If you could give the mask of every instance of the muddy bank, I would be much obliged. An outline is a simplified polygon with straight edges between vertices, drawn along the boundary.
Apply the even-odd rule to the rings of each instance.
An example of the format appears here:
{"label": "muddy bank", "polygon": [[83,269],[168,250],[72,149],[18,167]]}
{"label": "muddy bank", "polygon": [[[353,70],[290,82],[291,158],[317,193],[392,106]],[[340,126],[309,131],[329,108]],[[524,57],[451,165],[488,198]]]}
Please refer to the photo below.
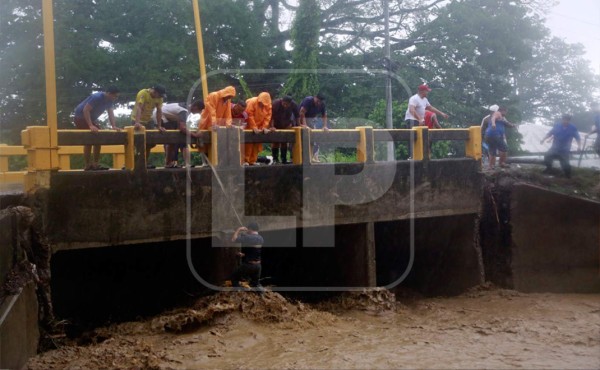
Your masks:
{"label": "muddy bank", "polygon": [[89,335],[87,342],[72,343],[29,360],[29,369],[68,368],[130,368],[135,367],[173,369],[206,368],[422,368],[485,368],[596,368],[600,366],[600,295],[523,294],[513,291],[483,287],[454,298],[412,299],[397,303],[389,292],[337,297],[330,301],[314,305],[290,301],[275,293],[268,293],[262,296],[251,293],[218,294],[200,300],[192,307],[163,314],[145,321],[124,323],[98,329]]}

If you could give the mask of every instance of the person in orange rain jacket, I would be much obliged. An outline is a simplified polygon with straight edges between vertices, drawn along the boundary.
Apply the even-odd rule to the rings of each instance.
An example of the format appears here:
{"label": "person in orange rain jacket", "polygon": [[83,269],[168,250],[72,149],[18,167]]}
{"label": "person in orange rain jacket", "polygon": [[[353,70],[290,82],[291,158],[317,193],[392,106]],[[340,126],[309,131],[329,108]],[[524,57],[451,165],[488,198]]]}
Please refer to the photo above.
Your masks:
{"label": "person in orange rain jacket", "polygon": [[215,126],[225,126],[229,127],[232,123],[231,104],[231,99],[236,96],[236,91],[233,86],[230,86],[218,91],[210,93],[205,100],[205,108],[202,113],[199,121],[198,128],[200,130],[208,130]]}
{"label": "person in orange rain jacket", "polygon": [[[248,114],[247,125],[247,129],[253,130],[255,134],[271,132],[269,127],[272,115],[272,107],[270,94],[266,92],[262,92],[257,97],[251,98],[246,101],[247,106],[246,111]],[[260,151],[262,151],[262,143],[246,143],[244,157],[245,162],[244,165],[255,165]]]}

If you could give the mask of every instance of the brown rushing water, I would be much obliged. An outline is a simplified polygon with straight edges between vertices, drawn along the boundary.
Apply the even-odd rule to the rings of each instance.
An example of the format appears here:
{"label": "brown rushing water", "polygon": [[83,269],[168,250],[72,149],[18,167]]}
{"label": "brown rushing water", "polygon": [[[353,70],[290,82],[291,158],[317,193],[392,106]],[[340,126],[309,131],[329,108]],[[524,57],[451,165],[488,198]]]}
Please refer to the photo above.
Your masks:
{"label": "brown rushing water", "polygon": [[319,368],[328,369],[351,368],[600,368],[600,295],[558,294],[524,294],[513,291],[480,289],[453,298],[412,299],[405,302],[394,302],[392,294],[382,291],[374,293],[342,297],[333,301],[311,306],[300,303],[291,303],[273,292],[260,296],[253,293],[222,293],[201,300],[193,308],[171,312],[143,322],[126,323],[98,329],[94,335],[110,339],[87,346],[67,346],[40,355],[27,363],[30,369],[64,368],[158,368],[179,369],[222,368]]}

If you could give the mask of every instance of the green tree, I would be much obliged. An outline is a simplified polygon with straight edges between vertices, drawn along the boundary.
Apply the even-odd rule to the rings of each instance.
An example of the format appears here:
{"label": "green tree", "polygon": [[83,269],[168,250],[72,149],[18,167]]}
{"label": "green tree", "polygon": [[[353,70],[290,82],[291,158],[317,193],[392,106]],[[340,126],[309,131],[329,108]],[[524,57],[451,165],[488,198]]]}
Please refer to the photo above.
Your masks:
{"label": "green tree", "polygon": [[[300,4],[293,23],[291,36],[293,49],[292,58],[294,69],[305,70],[315,70],[318,66],[318,47],[320,22],[320,10],[316,0],[303,0]],[[298,101],[306,96],[313,95],[319,92],[319,83],[317,74],[315,73],[300,71],[302,72],[293,72],[289,77],[284,88],[284,93],[293,95]]]}

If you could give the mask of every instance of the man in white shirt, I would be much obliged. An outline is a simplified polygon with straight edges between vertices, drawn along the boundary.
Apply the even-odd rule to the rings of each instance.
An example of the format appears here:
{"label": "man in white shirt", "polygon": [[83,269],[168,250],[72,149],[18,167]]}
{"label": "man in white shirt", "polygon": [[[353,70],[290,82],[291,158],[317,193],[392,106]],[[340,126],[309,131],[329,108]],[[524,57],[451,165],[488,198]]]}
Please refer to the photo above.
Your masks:
{"label": "man in white shirt", "polygon": [[[418,92],[409,99],[408,108],[405,115],[406,128],[411,129],[415,126],[425,125],[425,111],[428,110],[441,116],[448,120],[449,116],[445,113],[432,106],[426,97],[431,90],[426,84],[423,84],[418,87]],[[412,157],[413,149],[413,142],[409,140],[409,158]]]}
{"label": "man in white shirt", "polygon": [[[169,130],[179,130],[182,134],[187,135],[188,133],[187,125],[188,111],[181,103],[169,103],[162,106],[162,126]],[[165,146],[165,152],[166,168],[178,168],[178,153],[181,149],[183,156],[186,167],[190,165],[190,159],[189,150],[187,144],[170,144]],[[204,105],[202,101],[194,101],[190,107],[190,111],[195,114],[201,113],[204,108]],[[152,119],[156,121],[156,111],[154,111]],[[190,133],[191,137],[196,137],[196,133]]]}

